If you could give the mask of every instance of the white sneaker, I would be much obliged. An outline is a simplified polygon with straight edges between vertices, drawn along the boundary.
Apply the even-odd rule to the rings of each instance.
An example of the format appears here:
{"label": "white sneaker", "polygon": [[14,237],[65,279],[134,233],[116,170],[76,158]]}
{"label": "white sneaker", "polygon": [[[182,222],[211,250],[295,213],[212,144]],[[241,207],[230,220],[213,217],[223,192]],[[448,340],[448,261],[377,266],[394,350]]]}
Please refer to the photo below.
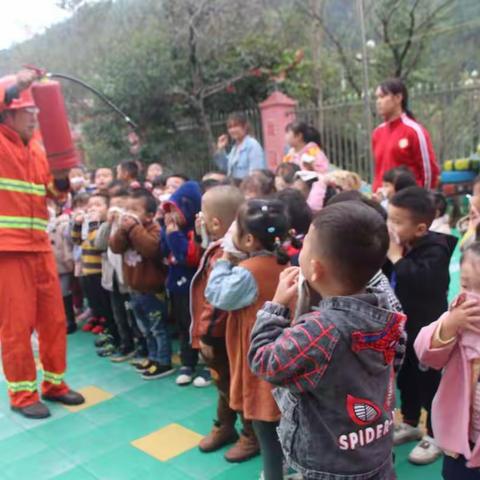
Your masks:
{"label": "white sneaker", "polygon": [[179,374],[176,379],[176,384],[180,386],[185,386],[191,384],[193,379],[193,369],[189,367],[181,367],[179,370]]}
{"label": "white sneaker", "polygon": [[394,427],[394,445],[397,446],[405,443],[414,441],[418,441],[422,439],[423,435],[422,431],[418,428],[407,424],[402,422]]}
{"label": "white sneaker", "polygon": [[442,451],[435,443],[434,439],[428,435],[423,437],[423,439],[418,444],[411,452],[408,459],[411,463],[419,465],[426,465],[432,463],[442,456]]}
{"label": "white sneaker", "polygon": [[197,376],[193,381],[193,385],[196,387],[201,388],[207,387],[211,385],[212,381],[205,378],[206,377],[201,376]]}

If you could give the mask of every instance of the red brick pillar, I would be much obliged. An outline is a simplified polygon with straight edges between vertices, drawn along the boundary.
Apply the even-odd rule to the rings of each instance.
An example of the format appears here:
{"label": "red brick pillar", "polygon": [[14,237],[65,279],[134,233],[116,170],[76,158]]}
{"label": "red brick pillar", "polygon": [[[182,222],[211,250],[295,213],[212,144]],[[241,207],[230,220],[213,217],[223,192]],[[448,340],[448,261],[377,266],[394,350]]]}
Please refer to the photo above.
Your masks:
{"label": "red brick pillar", "polygon": [[269,96],[266,100],[259,105],[260,109],[263,133],[263,142],[267,163],[270,169],[274,170],[281,161],[285,153],[285,127],[296,119],[295,113],[296,101],[281,92],[277,91]]}

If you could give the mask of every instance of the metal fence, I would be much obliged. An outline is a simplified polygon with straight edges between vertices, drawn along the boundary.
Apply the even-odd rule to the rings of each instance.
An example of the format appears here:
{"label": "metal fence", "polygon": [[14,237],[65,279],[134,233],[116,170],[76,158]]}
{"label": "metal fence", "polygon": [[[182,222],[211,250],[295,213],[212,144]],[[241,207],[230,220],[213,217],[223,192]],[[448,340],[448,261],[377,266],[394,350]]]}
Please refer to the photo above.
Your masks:
{"label": "metal fence", "polygon": [[[418,85],[410,90],[410,105],[417,118],[429,131],[439,163],[441,164],[448,159],[467,157],[475,150],[480,141],[480,81],[475,81],[468,85]],[[322,146],[333,165],[359,173],[366,180],[371,180],[371,171],[372,161],[370,149],[371,132],[367,131],[363,99],[345,98],[328,101],[321,108],[302,106],[295,111],[297,119],[313,124],[320,130],[322,141]],[[181,132],[182,142],[176,143],[171,156],[182,164],[185,171],[192,175],[198,176],[215,167],[213,160],[208,152],[206,135],[200,125],[194,120],[188,120],[177,123],[173,136]],[[261,142],[263,138],[260,113],[257,108],[243,111],[250,123],[252,135]],[[226,123],[229,113],[220,112],[209,118],[214,138],[226,132]],[[370,104],[375,126],[382,121],[376,116],[374,100]]]}
{"label": "metal fence", "polygon": [[[447,86],[431,85],[420,85],[410,90],[410,105],[417,119],[429,130],[439,164],[448,159],[468,157],[476,148],[480,140],[480,81],[469,85],[451,85]],[[347,99],[325,103],[321,109],[305,107],[301,107],[296,111],[297,119],[313,123],[320,131],[324,149],[332,164],[359,173],[365,179],[370,179],[371,165],[370,143],[371,133],[366,130],[364,103],[361,99]],[[371,109],[375,124],[379,124],[381,120],[376,118],[375,105],[372,100]]]}
{"label": "metal fence", "polygon": [[[215,139],[222,134],[226,133],[227,129],[226,125],[228,117],[232,112],[227,113],[223,112],[219,112],[214,115],[209,116],[209,122],[211,126],[213,135],[214,135]],[[262,139],[262,129],[260,113],[258,109],[249,109],[241,112],[246,116],[251,128],[251,134],[256,138],[260,140]],[[190,119],[183,121],[177,122],[176,127],[177,131],[192,131],[197,130],[202,131],[202,127],[195,121]]]}

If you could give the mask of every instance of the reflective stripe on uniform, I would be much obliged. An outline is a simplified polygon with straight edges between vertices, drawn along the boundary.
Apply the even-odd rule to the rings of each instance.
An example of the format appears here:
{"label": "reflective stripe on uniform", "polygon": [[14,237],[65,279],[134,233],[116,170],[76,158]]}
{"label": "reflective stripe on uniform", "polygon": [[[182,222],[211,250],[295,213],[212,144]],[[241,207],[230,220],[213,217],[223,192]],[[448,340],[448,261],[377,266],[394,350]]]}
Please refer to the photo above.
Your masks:
{"label": "reflective stripe on uniform", "polygon": [[52,372],[44,371],[43,374],[43,380],[52,384],[57,385],[58,385],[62,384],[64,377],[64,373],[58,374]]}
{"label": "reflective stripe on uniform", "polygon": [[37,390],[37,382],[35,381],[25,381],[21,382],[7,382],[7,387],[10,391],[15,393],[23,391],[34,392]]}
{"label": "reflective stripe on uniform", "polygon": [[29,217],[5,216],[0,215],[0,228],[19,229],[27,229],[40,230],[45,231],[49,221],[41,218]]}
{"label": "reflective stripe on uniform", "polygon": [[46,196],[46,190],[44,185],[32,183],[14,179],[4,178],[0,177],[0,190],[10,191],[35,195],[42,196]]}

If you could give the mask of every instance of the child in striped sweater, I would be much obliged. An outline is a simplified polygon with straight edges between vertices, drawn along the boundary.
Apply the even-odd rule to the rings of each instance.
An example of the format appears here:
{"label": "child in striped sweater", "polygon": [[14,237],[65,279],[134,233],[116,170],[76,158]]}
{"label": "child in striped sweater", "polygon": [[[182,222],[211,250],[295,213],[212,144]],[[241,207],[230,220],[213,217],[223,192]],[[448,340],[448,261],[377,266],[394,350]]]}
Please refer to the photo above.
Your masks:
{"label": "child in striped sweater", "polygon": [[[113,323],[113,317],[108,294],[103,288],[101,284],[102,268],[101,255],[101,251],[95,248],[94,242],[96,237],[99,226],[106,220],[109,204],[109,200],[108,196],[102,193],[98,193],[91,196],[88,201],[87,206],[87,213],[79,212],[74,215],[74,223],[72,231],[72,239],[74,243],[81,245],[82,251],[81,257],[82,269],[82,288],[94,316],[83,327],[83,331],[91,331],[96,334],[103,332],[106,325],[110,327]],[[88,232],[86,238],[82,240],[82,227],[85,221],[88,225]]]}

